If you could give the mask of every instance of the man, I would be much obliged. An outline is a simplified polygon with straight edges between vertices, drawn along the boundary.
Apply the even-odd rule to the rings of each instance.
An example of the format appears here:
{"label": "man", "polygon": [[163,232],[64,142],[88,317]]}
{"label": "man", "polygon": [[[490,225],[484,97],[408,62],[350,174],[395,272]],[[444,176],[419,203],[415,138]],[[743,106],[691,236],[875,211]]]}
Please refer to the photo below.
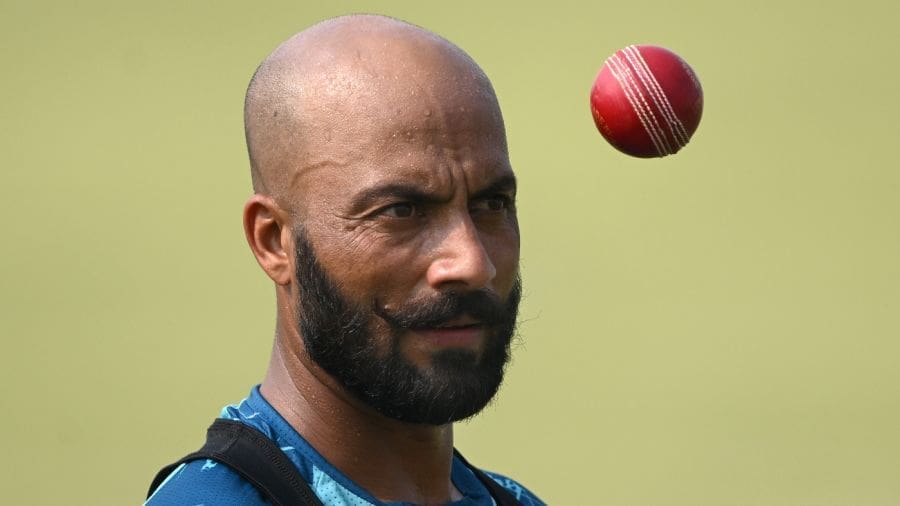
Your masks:
{"label": "man", "polygon": [[[454,453],[452,423],[478,413],[499,389],[515,325],[520,289],[518,273],[519,233],[515,209],[516,182],[510,164],[501,112],[488,78],[468,55],[447,41],[420,28],[383,16],[357,15],[328,20],[301,32],[278,47],[258,68],[248,88],[245,105],[245,126],[255,192],[243,209],[246,238],[260,266],[275,283],[277,314],[275,343],[266,377],[241,404],[226,407],[220,417],[257,429],[280,448],[321,503],[363,505],[389,503],[491,505],[506,491],[521,504],[543,504],[513,480],[494,474],[489,479]],[[191,457],[169,474],[146,504],[263,504],[271,500],[264,488],[219,459]]]}

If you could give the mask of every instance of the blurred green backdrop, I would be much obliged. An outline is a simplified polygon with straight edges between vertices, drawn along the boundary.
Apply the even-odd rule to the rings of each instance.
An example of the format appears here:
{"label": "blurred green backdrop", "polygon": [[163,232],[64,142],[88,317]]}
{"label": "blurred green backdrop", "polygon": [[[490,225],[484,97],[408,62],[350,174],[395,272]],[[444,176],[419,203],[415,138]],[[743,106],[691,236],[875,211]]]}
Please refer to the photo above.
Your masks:
{"label": "blurred green backdrop", "polygon": [[[900,503],[900,180],[894,147],[898,147],[900,12],[896,2],[661,1],[568,3],[479,2],[32,2],[4,0],[0,4],[3,181],[0,192],[3,227],[0,306],[3,453],[0,504],[137,504],[157,467],[196,447],[221,405],[241,399],[263,374],[274,324],[273,291],[244,244],[239,215],[250,186],[241,123],[242,94],[256,64],[283,39],[324,17],[364,10],[393,15],[435,30],[470,52],[492,78],[505,112],[513,161],[519,173],[525,295],[521,343],[498,402],[458,431],[458,445],[475,463],[516,476],[553,504],[650,505],[888,505]],[[655,43],[678,51],[697,71],[706,92],[705,116],[690,146],[662,161],[629,159],[609,147],[593,128],[587,96],[596,72],[610,52],[631,43]]]}

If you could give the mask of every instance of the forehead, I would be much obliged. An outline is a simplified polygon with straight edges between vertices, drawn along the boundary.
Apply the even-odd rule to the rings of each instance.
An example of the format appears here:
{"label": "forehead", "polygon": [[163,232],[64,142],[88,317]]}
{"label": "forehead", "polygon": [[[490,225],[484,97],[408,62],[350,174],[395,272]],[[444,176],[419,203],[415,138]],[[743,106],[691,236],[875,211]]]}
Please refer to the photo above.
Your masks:
{"label": "forehead", "polygon": [[337,154],[332,158],[305,171],[301,186],[307,208],[325,205],[337,209],[347,205],[359,195],[373,188],[394,184],[415,187],[423,191],[449,196],[456,191],[475,192],[512,173],[504,139],[495,132],[487,132],[477,129],[421,128],[401,128],[357,143],[361,150],[351,153]]}
{"label": "forehead", "polygon": [[400,86],[367,102],[358,102],[343,102],[340,114],[329,117],[340,121],[331,121],[316,130],[325,133],[307,147],[304,166],[298,173],[298,183],[293,190],[299,192],[312,206],[323,199],[334,201],[349,197],[354,192],[386,182],[401,182],[434,189],[460,185],[477,188],[511,172],[502,117],[492,92],[481,88],[477,91],[454,88],[446,90],[432,88]]}
{"label": "forehead", "polygon": [[435,190],[444,189],[448,190],[461,185],[470,190],[486,185],[498,178],[512,173],[504,141],[496,136],[486,132],[468,131],[447,131],[436,130],[403,131],[386,139],[366,154],[361,163],[348,167],[346,176],[350,179],[347,188],[363,188],[391,181],[403,182]]}

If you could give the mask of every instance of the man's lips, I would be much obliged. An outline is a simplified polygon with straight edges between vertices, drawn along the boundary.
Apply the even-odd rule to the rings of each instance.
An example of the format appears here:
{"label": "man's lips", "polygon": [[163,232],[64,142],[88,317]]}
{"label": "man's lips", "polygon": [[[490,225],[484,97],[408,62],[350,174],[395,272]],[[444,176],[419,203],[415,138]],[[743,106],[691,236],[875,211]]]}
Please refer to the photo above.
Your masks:
{"label": "man's lips", "polygon": [[471,347],[477,344],[483,338],[485,331],[485,326],[481,323],[469,317],[461,317],[441,324],[436,326],[415,328],[411,329],[434,345],[441,347]]}

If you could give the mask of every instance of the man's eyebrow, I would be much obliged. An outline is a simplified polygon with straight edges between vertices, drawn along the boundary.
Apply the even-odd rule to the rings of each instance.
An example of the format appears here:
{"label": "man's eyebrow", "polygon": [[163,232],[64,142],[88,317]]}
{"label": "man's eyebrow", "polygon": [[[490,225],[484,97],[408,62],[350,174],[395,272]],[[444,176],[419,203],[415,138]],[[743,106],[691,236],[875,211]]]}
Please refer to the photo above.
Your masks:
{"label": "man's eyebrow", "polygon": [[[386,199],[397,199],[412,202],[433,202],[438,203],[446,201],[452,197],[445,197],[441,195],[423,190],[420,186],[404,182],[387,182],[362,190],[353,197],[351,204],[352,209],[360,211],[373,204]],[[472,200],[499,193],[515,193],[517,185],[515,175],[507,174],[493,181],[487,186],[475,192],[470,198]]]}
{"label": "man's eyebrow", "polygon": [[473,200],[499,193],[511,193],[515,194],[517,187],[517,182],[515,176],[512,174],[507,174],[495,180],[485,187],[475,192],[471,198]]}
{"label": "man's eyebrow", "polygon": [[352,200],[351,208],[359,210],[381,200],[389,198],[415,202],[438,201],[443,200],[435,194],[424,191],[420,186],[408,183],[400,182],[388,182],[360,191]]}

